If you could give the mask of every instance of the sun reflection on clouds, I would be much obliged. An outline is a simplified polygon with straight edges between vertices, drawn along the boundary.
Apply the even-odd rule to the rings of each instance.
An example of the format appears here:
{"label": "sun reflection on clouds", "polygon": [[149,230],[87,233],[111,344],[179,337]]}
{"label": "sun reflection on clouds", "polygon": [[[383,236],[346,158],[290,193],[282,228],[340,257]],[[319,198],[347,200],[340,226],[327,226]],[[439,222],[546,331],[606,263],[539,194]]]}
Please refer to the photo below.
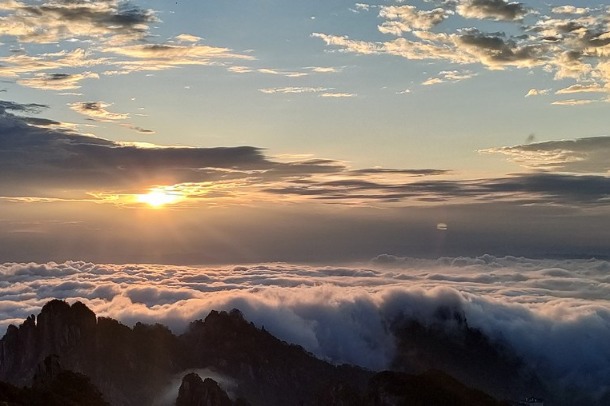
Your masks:
{"label": "sun reflection on clouds", "polygon": [[136,195],[136,200],[141,203],[144,203],[154,208],[160,208],[164,206],[177,203],[181,201],[186,197],[177,191],[170,188],[159,187],[151,189],[148,193]]}

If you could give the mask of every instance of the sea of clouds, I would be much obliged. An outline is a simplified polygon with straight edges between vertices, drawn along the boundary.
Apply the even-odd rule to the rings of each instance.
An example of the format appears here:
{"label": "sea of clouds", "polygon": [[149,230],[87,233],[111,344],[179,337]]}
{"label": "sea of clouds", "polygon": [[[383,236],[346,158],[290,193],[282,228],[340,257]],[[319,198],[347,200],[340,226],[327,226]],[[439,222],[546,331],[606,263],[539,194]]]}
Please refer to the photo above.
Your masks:
{"label": "sea of clouds", "polygon": [[374,369],[385,368],[393,357],[394,338],[385,326],[398,315],[412,316],[424,322],[431,320],[438,306],[449,306],[463,311],[471,327],[479,328],[491,337],[508,343],[547,379],[598,392],[610,387],[610,262],[601,260],[539,260],[511,257],[446,258],[427,260],[381,255],[366,264],[345,266],[312,266],[278,263],[215,267],[191,267],[159,265],[111,265],[82,262],[48,263],[7,263],[0,265],[0,328],[3,332],[9,324],[20,325],[29,314],[37,314],[46,302],[54,298],[85,302],[98,316],[113,317],[130,326],[136,322],[163,323],[179,334],[191,320],[203,318],[213,309],[240,309],[246,318],[284,340],[298,344],[322,358],[339,363],[347,362]]}

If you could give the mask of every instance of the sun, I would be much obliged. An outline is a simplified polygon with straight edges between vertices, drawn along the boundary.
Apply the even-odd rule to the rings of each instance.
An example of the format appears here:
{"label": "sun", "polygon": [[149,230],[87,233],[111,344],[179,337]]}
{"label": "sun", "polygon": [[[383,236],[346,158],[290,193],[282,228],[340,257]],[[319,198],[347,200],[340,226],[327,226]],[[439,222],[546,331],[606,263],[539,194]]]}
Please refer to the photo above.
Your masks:
{"label": "sun", "polygon": [[166,190],[162,188],[156,188],[149,191],[149,193],[137,195],[137,201],[141,203],[145,203],[154,208],[160,208],[166,205],[176,203],[182,199],[182,195],[178,192]]}

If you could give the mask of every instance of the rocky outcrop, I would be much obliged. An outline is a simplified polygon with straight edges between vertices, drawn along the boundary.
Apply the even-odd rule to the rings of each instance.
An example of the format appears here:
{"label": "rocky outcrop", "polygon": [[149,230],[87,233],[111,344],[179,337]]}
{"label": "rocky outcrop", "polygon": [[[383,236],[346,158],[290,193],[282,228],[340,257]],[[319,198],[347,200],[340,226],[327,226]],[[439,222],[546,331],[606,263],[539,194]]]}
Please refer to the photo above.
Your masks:
{"label": "rocky outcrop", "polygon": [[227,393],[218,385],[218,383],[210,378],[203,380],[195,373],[190,373],[183,378],[178,397],[176,401],[176,406],[234,406]]}

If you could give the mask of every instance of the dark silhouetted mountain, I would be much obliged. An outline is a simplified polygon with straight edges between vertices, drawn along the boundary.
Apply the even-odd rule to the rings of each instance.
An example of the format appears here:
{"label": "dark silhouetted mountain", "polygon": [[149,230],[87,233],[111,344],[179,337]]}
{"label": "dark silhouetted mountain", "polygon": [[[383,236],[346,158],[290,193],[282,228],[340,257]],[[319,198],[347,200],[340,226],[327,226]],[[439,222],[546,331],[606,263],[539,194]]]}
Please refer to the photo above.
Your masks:
{"label": "dark silhouetted mountain", "polygon": [[461,311],[447,307],[442,307],[437,310],[433,321],[426,324],[414,319],[398,319],[393,322],[391,329],[397,339],[397,349],[391,366],[392,370],[413,373],[420,373],[430,370],[439,370],[447,373],[468,385],[484,391],[500,399],[519,399],[523,394],[534,393],[549,398],[549,393],[545,390],[545,386],[533,371],[504,344],[492,341],[478,329],[469,326],[465,316]]}
{"label": "dark silhouetted mountain", "polygon": [[[406,370],[421,368],[424,362],[447,371],[461,372],[467,366],[461,355],[455,355],[452,351],[466,351],[475,371],[486,374],[493,368],[513,370],[511,363],[482,336],[462,321],[461,337],[454,337],[438,328],[398,319],[392,327],[399,338],[398,353],[394,366],[404,372],[377,374],[354,366],[330,364],[315,357],[299,346],[286,343],[248,322],[238,310],[227,312],[212,311],[205,319],[192,322],[182,335],[177,336],[161,324],[147,325],[139,323],[130,328],[112,319],[95,316],[86,306],[78,302],[71,305],[63,301],[53,300],[45,305],[37,318],[30,315],[20,327],[10,326],[0,342],[0,380],[19,387],[33,385],[32,389],[21,389],[8,385],[0,386],[8,402],[18,402],[19,396],[32,396],[33,391],[48,391],[49,383],[65,380],[65,389],[82,384],[84,388],[94,388],[84,375],[88,376],[110,404],[117,406],[161,405],[172,404],[174,400],[161,402],[171,390],[173,380],[185,376],[185,371],[208,370],[225,377],[220,383],[186,374],[180,393],[180,402],[196,402],[203,397],[208,404],[226,404],[228,397],[221,386],[231,382],[230,395],[238,398],[234,405],[259,405],[309,405],[344,406],[405,404],[413,399],[429,399],[427,404],[436,405],[431,399],[441,396],[480,402],[471,405],[492,405],[494,400],[443,375],[408,375]],[[433,357],[433,350],[438,351],[437,359]],[[66,393],[56,392],[65,398]],[[482,351],[473,350],[478,345]],[[481,367],[487,361],[488,368]]]}
{"label": "dark silhouetted mountain", "polygon": [[369,383],[367,404],[371,406],[384,406],[388,405],[405,406],[427,406],[431,405],[456,406],[508,406],[508,403],[499,402],[490,396],[481,391],[469,388],[445,373],[438,371],[431,371],[418,375],[413,375],[399,372],[385,371],[374,376]]}
{"label": "dark silhouetted mountain", "polygon": [[21,405],[26,406],[109,406],[98,389],[93,385],[86,375],[62,369],[57,356],[49,356],[38,366],[32,387],[19,388],[11,384],[0,382],[0,404],[11,406]]}
{"label": "dark silhouetted mountain", "polygon": [[193,367],[212,367],[216,370],[233,378],[238,382],[243,397],[254,404],[286,404],[313,403],[317,393],[330,383],[348,380],[361,387],[365,385],[372,373],[350,366],[335,366],[316,358],[299,346],[287,344],[246,321],[237,309],[228,313],[213,311],[202,321],[193,322],[181,337]]}
{"label": "dark silhouetted mountain", "polygon": [[195,373],[189,373],[183,379],[179,391],[178,397],[176,401],[176,406],[233,406],[233,403],[225,391],[219,386],[217,382],[209,378],[203,380]]}

